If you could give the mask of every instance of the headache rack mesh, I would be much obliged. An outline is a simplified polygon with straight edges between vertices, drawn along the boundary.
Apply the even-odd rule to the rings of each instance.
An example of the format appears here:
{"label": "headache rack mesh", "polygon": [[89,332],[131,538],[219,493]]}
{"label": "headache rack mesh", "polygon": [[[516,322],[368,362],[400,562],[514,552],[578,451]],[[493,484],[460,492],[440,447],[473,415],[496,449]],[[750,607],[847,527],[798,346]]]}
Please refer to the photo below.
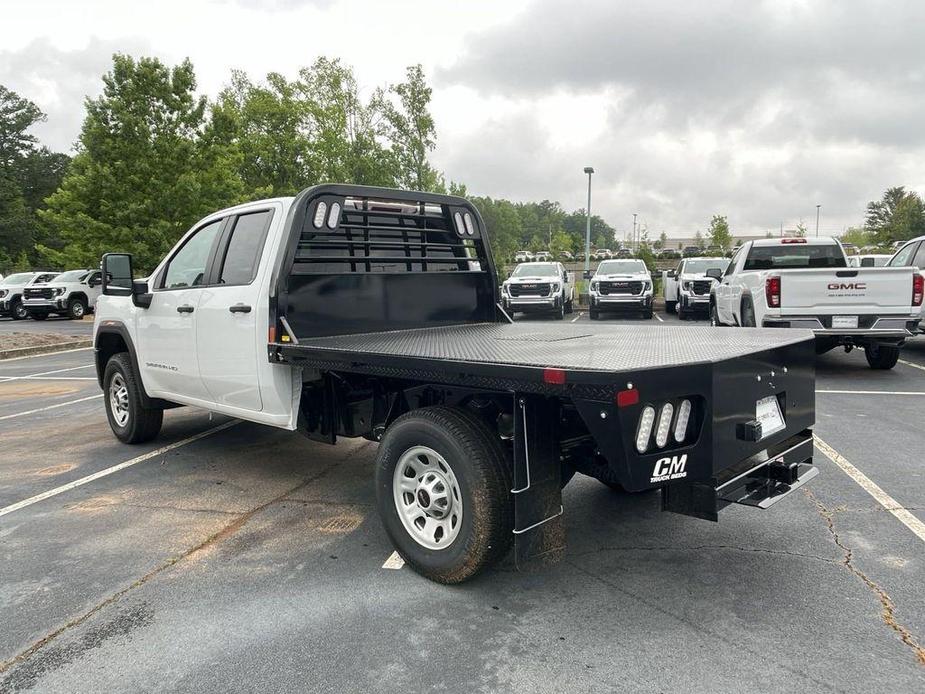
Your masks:
{"label": "headache rack mesh", "polygon": [[455,227],[449,206],[431,203],[379,200],[362,197],[345,197],[343,201],[337,226],[332,229],[325,222],[320,229],[315,227],[312,209],[305,217],[294,259],[292,274],[393,273],[463,271],[482,271],[477,238],[461,238]]}

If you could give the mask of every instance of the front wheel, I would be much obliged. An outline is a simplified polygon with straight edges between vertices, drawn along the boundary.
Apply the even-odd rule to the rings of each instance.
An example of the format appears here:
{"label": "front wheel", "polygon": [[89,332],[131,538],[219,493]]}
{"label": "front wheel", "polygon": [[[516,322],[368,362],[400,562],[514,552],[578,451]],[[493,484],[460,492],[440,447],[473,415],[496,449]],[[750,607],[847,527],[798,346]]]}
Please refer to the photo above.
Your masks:
{"label": "front wheel", "polygon": [[677,302],[675,301],[665,301],[666,312],[672,314],[676,312]]}
{"label": "front wheel", "polygon": [[874,344],[870,344],[865,347],[865,356],[868,363],[871,368],[877,370],[888,370],[893,368],[898,361],[900,351],[899,347],[894,345]]}
{"label": "front wheel", "polygon": [[568,315],[573,313],[573,301],[574,300],[570,299],[566,302],[565,311]]}
{"label": "front wheel", "polygon": [[81,320],[85,316],[87,308],[84,302],[79,299],[73,299],[68,304],[68,315],[71,320]]}
{"label": "front wheel", "polygon": [[510,547],[513,527],[510,464],[499,439],[478,417],[461,408],[437,406],[419,409],[401,416],[387,429],[379,447],[376,463],[377,506],[385,530],[400,555],[415,571],[429,579],[443,584],[456,584],[467,580],[503,557]]}
{"label": "front wheel", "polygon": [[115,436],[122,442],[132,444],[146,442],[156,437],[162,426],[163,410],[144,407],[141,396],[141,384],[136,379],[129,355],[123,351],[111,357],[106,366],[103,383],[105,409],[110,426]]}
{"label": "front wheel", "polygon": [[599,313],[597,310],[593,309],[589,309],[589,319],[592,320],[598,320],[599,318]]}
{"label": "front wheel", "polygon": [[14,299],[11,304],[10,309],[11,316],[13,320],[25,320],[28,316],[28,312],[19,299]]}

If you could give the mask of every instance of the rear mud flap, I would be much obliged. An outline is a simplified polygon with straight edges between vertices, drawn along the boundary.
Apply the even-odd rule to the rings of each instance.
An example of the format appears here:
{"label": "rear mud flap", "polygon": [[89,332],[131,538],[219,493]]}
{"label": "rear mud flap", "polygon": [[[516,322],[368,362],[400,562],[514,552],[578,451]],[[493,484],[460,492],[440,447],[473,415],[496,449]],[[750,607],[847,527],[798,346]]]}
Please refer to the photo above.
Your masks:
{"label": "rear mud flap", "polygon": [[557,404],[554,400],[532,395],[518,395],[515,400],[514,455],[514,487],[511,491],[514,501],[514,541],[516,566],[522,570],[537,566],[543,566],[558,562],[564,554],[565,536],[561,490],[561,464],[556,452],[555,431],[558,421]]}
{"label": "rear mud flap", "polygon": [[811,432],[807,430],[740,464],[735,471],[711,483],[675,484],[662,488],[662,509],[707,520],[717,521],[719,511],[730,504],[738,504],[766,509],[795,491],[818,475],[818,469],[812,465],[813,441]]}

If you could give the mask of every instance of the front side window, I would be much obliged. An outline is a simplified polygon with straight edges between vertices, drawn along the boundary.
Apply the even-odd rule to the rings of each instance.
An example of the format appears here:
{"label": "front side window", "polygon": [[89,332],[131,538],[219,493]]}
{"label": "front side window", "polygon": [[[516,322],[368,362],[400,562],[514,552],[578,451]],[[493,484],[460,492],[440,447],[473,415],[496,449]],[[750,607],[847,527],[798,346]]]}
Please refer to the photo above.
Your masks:
{"label": "front side window", "polygon": [[163,281],[162,288],[169,289],[199,286],[203,283],[206,266],[211,251],[223,220],[218,220],[201,228],[193,234],[175,254],[168,264]]}
{"label": "front side window", "polygon": [[889,266],[897,267],[910,266],[918,244],[916,243],[909,243],[900,250],[889,262]]}
{"label": "front side window", "polygon": [[272,215],[272,211],[266,210],[253,213],[240,215],[235,222],[225,255],[219,280],[221,284],[238,285],[248,284],[254,279],[263,247],[265,237]]}
{"label": "front side window", "polygon": [[67,283],[81,282],[89,272],[86,270],[74,270],[61,273],[54,278],[54,282]]}

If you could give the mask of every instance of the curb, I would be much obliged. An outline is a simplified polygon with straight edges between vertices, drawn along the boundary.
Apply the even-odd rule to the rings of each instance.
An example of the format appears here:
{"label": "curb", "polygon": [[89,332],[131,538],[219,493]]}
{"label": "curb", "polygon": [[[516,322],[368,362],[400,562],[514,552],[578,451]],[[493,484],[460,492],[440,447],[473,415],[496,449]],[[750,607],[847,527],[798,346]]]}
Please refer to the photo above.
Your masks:
{"label": "curb", "polygon": [[53,344],[4,350],[0,351],[0,361],[19,357],[48,354],[76,349],[87,348],[92,347],[92,341],[88,339]]}

